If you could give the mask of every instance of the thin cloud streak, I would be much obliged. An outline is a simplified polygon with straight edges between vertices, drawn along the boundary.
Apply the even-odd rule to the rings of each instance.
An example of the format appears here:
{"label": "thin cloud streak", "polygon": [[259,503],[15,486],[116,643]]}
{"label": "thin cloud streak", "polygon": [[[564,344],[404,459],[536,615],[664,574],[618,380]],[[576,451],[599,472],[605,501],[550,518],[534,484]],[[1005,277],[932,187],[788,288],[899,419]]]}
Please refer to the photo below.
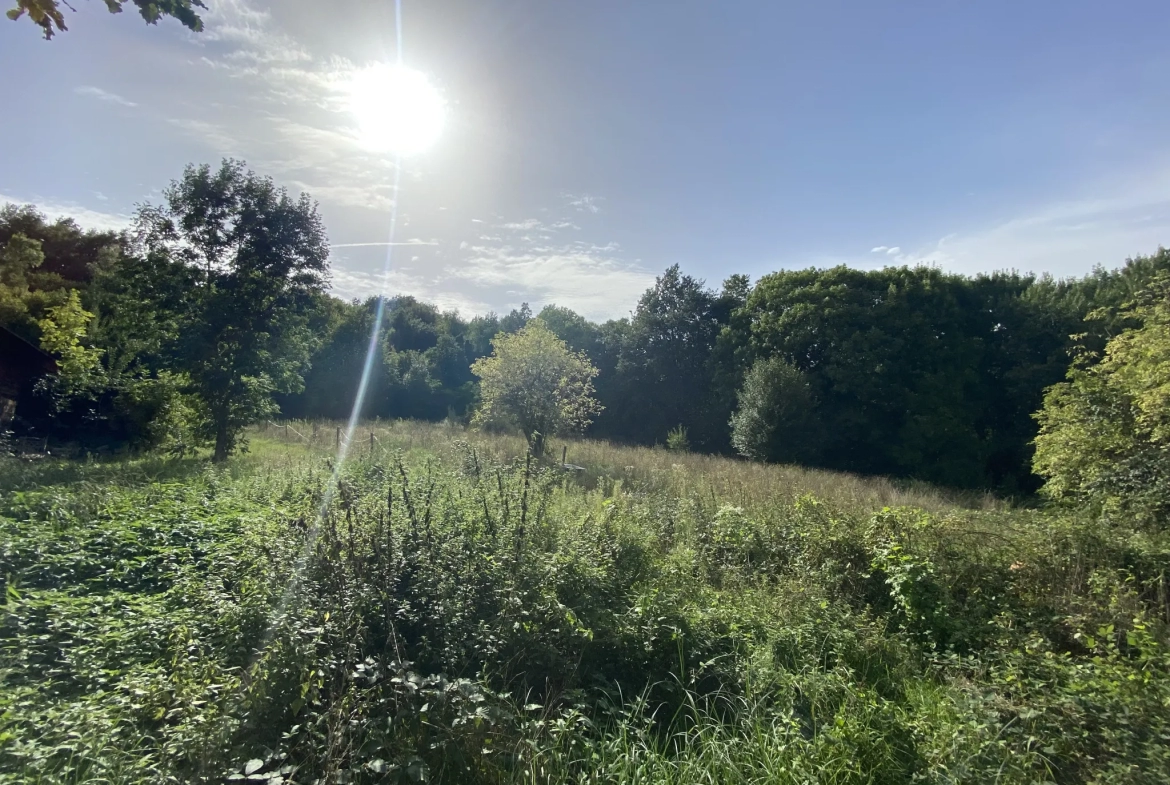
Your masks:
{"label": "thin cloud streak", "polygon": [[409,240],[398,242],[379,242],[347,243],[333,244],[328,247],[333,248],[349,248],[372,247],[388,247],[411,246],[439,246],[439,241],[420,241]]}
{"label": "thin cloud streak", "polygon": [[129,100],[115,93],[93,86],[80,86],[75,88],[74,92],[79,95],[91,97],[102,101],[119,105],[130,108],[138,107],[138,103]]}

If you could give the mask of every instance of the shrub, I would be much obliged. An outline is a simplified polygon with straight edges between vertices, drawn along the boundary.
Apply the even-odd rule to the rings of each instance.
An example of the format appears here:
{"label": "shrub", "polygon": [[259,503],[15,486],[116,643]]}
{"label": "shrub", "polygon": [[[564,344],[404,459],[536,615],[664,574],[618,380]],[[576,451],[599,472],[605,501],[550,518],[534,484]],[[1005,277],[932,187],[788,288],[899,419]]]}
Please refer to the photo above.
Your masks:
{"label": "shrub", "polygon": [[732,443],[738,453],[753,460],[796,463],[814,460],[818,450],[818,432],[814,401],[808,381],[798,369],[778,358],[757,361],[747,375],[738,396],[739,407],[731,419]]}

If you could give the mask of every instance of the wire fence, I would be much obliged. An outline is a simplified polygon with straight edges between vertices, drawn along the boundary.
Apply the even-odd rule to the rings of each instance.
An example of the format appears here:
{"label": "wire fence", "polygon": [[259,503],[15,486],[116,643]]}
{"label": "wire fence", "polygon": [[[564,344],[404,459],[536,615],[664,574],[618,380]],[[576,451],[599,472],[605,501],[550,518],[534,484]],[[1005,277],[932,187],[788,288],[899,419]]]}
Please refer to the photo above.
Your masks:
{"label": "wire fence", "polygon": [[[296,425],[289,422],[279,422],[268,420],[260,428],[260,432],[267,438],[273,438],[290,443],[299,443],[312,447],[340,449],[347,438],[347,429],[340,425],[324,424],[312,422],[296,421]],[[393,421],[375,423],[370,427],[361,427],[354,431],[348,444],[349,450],[368,446],[370,453],[385,446],[384,438],[377,436],[376,429],[389,430],[393,428]]]}
{"label": "wire fence", "polygon": [[7,454],[29,459],[55,457],[74,458],[82,454],[82,448],[76,444],[52,439],[46,436],[15,436],[0,433],[0,454]]}

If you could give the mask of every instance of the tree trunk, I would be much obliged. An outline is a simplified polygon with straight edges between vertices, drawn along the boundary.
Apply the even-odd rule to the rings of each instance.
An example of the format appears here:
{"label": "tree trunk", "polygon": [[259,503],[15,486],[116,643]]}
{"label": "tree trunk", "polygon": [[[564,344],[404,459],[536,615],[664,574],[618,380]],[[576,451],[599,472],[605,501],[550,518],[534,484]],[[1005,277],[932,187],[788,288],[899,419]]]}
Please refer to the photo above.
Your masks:
{"label": "tree trunk", "polygon": [[215,449],[213,457],[213,462],[219,463],[227,460],[230,440],[228,424],[226,416],[216,422],[216,438]]}

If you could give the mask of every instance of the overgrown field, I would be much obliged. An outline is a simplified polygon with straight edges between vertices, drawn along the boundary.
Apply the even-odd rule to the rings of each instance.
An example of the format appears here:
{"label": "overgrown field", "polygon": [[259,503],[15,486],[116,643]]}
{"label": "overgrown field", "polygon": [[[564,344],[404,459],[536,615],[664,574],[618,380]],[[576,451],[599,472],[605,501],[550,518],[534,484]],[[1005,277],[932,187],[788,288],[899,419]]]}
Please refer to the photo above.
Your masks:
{"label": "overgrown field", "polygon": [[519,440],[400,422],[361,429],[334,484],[335,424],[297,423],[255,433],[252,453],[218,469],[202,460],[147,458],[109,462],[0,461],[0,570],[6,601],[0,621],[0,782],[49,782],[838,783],[970,782],[1159,783],[1170,781],[1170,536],[1076,517],[838,475],[593,443],[570,443],[568,459],[587,470],[568,472],[525,459]]}

